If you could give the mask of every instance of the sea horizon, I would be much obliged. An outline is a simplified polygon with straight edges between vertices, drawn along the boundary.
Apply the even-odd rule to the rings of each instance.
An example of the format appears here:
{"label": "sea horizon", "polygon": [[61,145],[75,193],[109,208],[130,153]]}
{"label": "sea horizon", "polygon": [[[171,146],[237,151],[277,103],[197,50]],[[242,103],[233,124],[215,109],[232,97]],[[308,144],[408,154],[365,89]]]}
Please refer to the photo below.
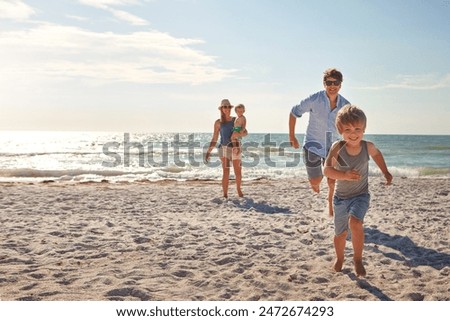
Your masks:
{"label": "sea horizon", "polygon": [[[198,180],[221,180],[220,161],[217,154],[217,149],[213,151],[211,161],[207,164],[203,158],[212,136],[211,132],[164,133],[85,131],[0,131],[5,134],[0,136],[0,182],[40,182],[44,181],[67,182],[81,182],[92,181],[125,182],[171,180],[181,181]],[[364,139],[372,141],[382,151],[388,166],[394,177],[450,177],[450,135],[366,134]],[[303,162],[301,149],[294,149],[290,146],[287,133],[250,133],[243,141],[243,180],[296,178],[306,178],[306,172]],[[370,176],[381,175],[378,169],[371,160],[370,169]],[[302,141],[305,134],[297,133],[297,138]]]}
{"label": "sea horizon", "polygon": [[[0,134],[5,133],[16,133],[20,132],[29,133],[35,132],[48,133],[54,133],[58,132],[67,133],[116,133],[145,134],[209,134],[213,135],[212,131],[146,131],[138,130],[134,131],[130,130],[94,130],[92,129],[88,130],[66,129],[53,129],[55,130],[47,129],[0,129]],[[374,133],[366,132],[365,135],[376,136],[450,136],[450,133],[446,134],[438,133]],[[277,132],[273,131],[263,132],[257,131],[259,132],[251,132],[248,134],[258,134],[256,135],[266,134],[289,135],[288,131],[284,132]],[[304,135],[304,132],[296,132],[296,135]]]}

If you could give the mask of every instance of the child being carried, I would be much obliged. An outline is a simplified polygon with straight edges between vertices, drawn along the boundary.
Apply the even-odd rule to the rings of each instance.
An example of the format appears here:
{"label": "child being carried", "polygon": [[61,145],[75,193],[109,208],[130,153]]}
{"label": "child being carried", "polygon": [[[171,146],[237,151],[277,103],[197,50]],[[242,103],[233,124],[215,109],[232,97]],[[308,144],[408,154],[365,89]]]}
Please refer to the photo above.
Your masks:
{"label": "child being carried", "polygon": [[237,115],[237,117],[235,120],[233,129],[233,133],[231,137],[231,141],[233,149],[233,153],[234,153],[238,154],[240,150],[241,146],[241,142],[240,141],[242,137],[242,133],[245,131],[246,127],[246,119],[244,115],[245,111],[245,106],[242,104],[238,104],[240,105],[235,106],[235,111]]}

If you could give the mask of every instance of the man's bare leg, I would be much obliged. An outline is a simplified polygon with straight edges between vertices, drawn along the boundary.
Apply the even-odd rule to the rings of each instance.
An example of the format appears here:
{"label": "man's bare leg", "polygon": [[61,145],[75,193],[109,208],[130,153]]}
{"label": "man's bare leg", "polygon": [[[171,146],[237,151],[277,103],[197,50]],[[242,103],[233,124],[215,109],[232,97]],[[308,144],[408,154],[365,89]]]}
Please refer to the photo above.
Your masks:
{"label": "man's bare leg", "polygon": [[319,177],[310,178],[309,181],[311,187],[314,192],[319,193],[320,191],[320,184],[322,180],[323,176],[319,176]]}

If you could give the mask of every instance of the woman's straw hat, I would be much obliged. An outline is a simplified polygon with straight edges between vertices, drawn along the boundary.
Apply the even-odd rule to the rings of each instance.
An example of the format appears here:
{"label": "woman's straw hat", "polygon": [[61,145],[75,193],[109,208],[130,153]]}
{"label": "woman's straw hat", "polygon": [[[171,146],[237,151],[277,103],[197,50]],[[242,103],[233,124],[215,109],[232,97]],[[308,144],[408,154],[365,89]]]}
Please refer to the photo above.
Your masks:
{"label": "woman's straw hat", "polygon": [[228,99],[223,99],[221,102],[220,106],[217,108],[220,109],[225,106],[231,106],[232,109],[235,106],[231,105],[231,104]]}

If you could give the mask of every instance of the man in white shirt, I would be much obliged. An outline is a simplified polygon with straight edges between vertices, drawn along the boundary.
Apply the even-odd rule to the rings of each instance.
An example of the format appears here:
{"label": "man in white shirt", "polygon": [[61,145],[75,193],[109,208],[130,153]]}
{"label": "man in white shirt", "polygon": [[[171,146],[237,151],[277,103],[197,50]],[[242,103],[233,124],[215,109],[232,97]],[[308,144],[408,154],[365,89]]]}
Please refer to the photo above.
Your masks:
{"label": "man in white shirt", "polygon": [[[337,112],[345,105],[350,103],[343,97],[339,93],[343,79],[342,73],[333,67],[324,71],[323,82],[325,90],[318,92],[303,100],[292,108],[289,119],[289,137],[292,148],[299,148],[299,143],[295,135],[295,131],[296,119],[309,111],[310,116],[303,145],[304,159],[308,177],[312,190],[318,193],[320,190],[320,184],[323,178],[322,166],[330,148],[334,141],[338,140],[340,136],[337,131],[335,124]],[[328,194],[329,208],[329,215],[333,215],[332,199],[334,192],[335,181],[331,179],[327,179],[329,190]]]}

